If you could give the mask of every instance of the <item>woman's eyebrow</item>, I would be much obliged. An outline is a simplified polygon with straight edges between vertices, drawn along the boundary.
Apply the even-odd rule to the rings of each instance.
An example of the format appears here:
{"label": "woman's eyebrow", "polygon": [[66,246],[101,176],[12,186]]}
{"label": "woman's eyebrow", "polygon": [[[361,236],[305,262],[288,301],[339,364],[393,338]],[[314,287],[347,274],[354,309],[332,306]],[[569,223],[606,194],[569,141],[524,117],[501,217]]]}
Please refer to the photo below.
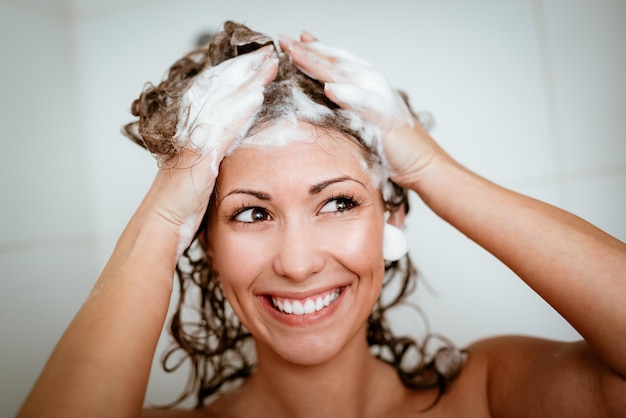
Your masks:
{"label": "woman's eyebrow", "polygon": [[254,190],[248,189],[234,189],[227,194],[222,197],[218,199],[218,204],[222,202],[226,197],[236,194],[244,194],[253,196],[261,200],[271,200],[271,196],[269,194],[262,192]]}
{"label": "woman's eyebrow", "polygon": [[[362,182],[349,176],[342,176],[339,177],[323,181],[314,185],[309,188],[309,194],[314,195],[319,193],[329,186],[333,184],[350,181],[355,182],[366,188],[365,184]],[[267,201],[271,200],[271,195],[267,193],[251,189],[240,189],[235,189],[218,199],[218,204],[222,202],[226,197],[237,194],[241,194],[250,195],[255,197],[261,200]]]}
{"label": "woman's eyebrow", "polygon": [[319,193],[327,187],[332,184],[349,181],[355,182],[367,189],[364,183],[360,181],[349,176],[343,176],[331,179],[321,182],[310,187],[309,192],[310,195],[314,195]]}

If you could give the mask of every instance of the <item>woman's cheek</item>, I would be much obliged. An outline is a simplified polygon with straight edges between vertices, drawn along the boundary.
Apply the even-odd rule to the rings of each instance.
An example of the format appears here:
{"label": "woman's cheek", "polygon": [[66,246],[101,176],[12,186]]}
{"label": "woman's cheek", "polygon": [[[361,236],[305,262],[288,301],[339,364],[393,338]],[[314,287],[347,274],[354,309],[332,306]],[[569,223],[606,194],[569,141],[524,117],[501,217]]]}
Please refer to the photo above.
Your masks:
{"label": "woman's cheek", "polygon": [[382,237],[383,225],[381,216],[381,221],[369,219],[356,219],[353,221],[347,222],[339,228],[335,228],[332,239],[334,246],[333,252],[350,264],[355,266],[355,269],[366,266],[370,269],[372,264],[380,264],[384,270],[384,262],[382,256]]}
{"label": "woman's cheek", "polygon": [[231,230],[226,233],[216,234],[215,238],[218,243],[215,247],[215,260],[214,264],[227,299],[238,318],[248,327],[249,318],[245,315],[248,311],[245,307],[252,302],[250,290],[255,280],[263,270],[265,263],[264,246],[259,243],[260,239],[244,233],[236,233]]}
{"label": "woman's cheek", "polygon": [[216,263],[221,280],[229,282],[234,288],[252,282],[264,260],[267,257],[265,249],[267,245],[259,234],[251,234],[231,231],[227,233],[218,234],[218,242],[215,253]]}

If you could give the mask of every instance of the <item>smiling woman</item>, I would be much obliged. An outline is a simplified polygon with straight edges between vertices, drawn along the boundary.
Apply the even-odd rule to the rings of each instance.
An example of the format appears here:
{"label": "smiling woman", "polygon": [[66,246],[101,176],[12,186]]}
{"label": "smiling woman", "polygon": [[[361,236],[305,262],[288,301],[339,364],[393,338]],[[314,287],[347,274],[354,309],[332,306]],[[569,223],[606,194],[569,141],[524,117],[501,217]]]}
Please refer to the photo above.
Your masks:
{"label": "smiling woman", "polygon": [[[149,85],[131,107],[138,120],[125,127],[129,136],[156,156],[161,170],[127,227],[92,292],[57,345],[19,416],[93,417],[98,416],[322,417],[551,417],[624,416],[626,393],[626,245],[570,213],[495,185],[461,166],[434,142],[400,94],[370,64],[342,50],[325,46],[305,31],[298,41],[282,37],[279,53],[270,38],[228,21],[207,46],[191,52],[173,65],[161,85]],[[566,343],[526,337],[500,337],[479,341],[460,351],[442,339],[428,334],[420,340],[394,335],[385,315],[415,287],[415,272],[408,257],[402,227],[408,209],[407,190],[413,190],[438,215],[503,262],[563,316],[584,338],[584,342]],[[182,292],[170,327],[176,343],[164,361],[167,369],[190,361],[191,378],[180,399],[197,394],[196,410],[142,410],[151,362],[168,308],[175,271]],[[198,310],[192,315],[188,308],[195,296]],[[382,292],[390,282],[396,294]]]}
{"label": "smiling woman", "polygon": [[[386,311],[401,302],[414,287],[416,277],[405,247],[385,265],[382,246],[384,212],[401,227],[402,218],[408,210],[407,191],[389,180],[380,147],[380,136],[375,127],[327,98],[322,83],[300,72],[287,55],[279,54],[278,76],[264,88],[264,101],[244,135],[236,139],[222,162],[209,208],[192,246],[184,252],[177,269],[181,295],[170,329],[177,343],[165,358],[164,365],[169,370],[180,367],[180,350],[190,359],[192,375],[180,400],[196,392],[198,408],[231,388],[233,383],[258,374],[256,355],[270,348],[295,364],[326,363],[356,338],[358,349],[372,352],[397,369],[400,379],[410,388],[444,388],[462,366],[462,354],[443,339],[428,353],[425,340],[420,343],[406,336],[395,337],[387,321]],[[196,86],[203,70],[264,46],[271,40],[242,26],[226,22],[224,32],[219,32],[209,45],[194,51],[172,66],[166,81],[145,91],[132,108],[141,119],[125,128],[130,137],[156,154],[162,165],[170,165],[179,147],[200,148],[197,143],[177,144],[177,134],[143,136],[148,132],[162,132],[188,118],[183,98]],[[386,269],[388,282],[400,281],[398,294],[388,296],[386,304],[379,298]],[[199,311],[185,318],[189,299],[199,294]],[[188,122],[188,131],[201,128],[204,121]],[[154,107],[152,97],[157,97],[169,107]],[[433,360],[440,349],[439,367],[447,373],[438,371]],[[177,114],[178,122],[163,117]],[[399,245],[388,241],[387,248]]]}

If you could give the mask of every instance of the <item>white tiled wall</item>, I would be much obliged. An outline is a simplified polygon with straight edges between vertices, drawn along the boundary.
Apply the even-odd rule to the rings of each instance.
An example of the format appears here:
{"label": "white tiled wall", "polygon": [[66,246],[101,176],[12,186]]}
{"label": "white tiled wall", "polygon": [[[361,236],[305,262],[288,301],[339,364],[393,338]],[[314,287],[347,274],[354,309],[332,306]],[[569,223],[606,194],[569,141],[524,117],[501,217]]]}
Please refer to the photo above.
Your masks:
{"label": "white tiled wall", "polygon": [[[234,19],[273,36],[283,33],[295,36],[304,27],[326,42],[347,48],[378,65],[395,84],[408,92],[416,109],[431,111],[437,121],[433,134],[452,155],[471,168],[507,186],[565,208],[593,222],[621,240],[626,240],[626,120],[622,117],[626,109],[626,5],[622,0],[488,0],[476,1],[400,0],[349,2],[321,0],[299,4],[290,0],[178,1],[76,0],[73,4],[47,0],[0,0],[0,49],[2,57],[0,116],[2,123],[3,162],[0,166],[3,216],[0,225],[2,337],[0,356],[0,415],[13,415],[53,346],[103,266],[116,239],[150,183],[156,167],[152,159],[119,133],[120,126],[130,120],[129,107],[146,81],[158,82],[167,67],[191,46],[199,31],[215,29],[225,19]],[[570,340],[578,334],[505,267],[432,214],[416,198],[407,224],[412,254],[425,280],[417,299],[428,315],[432,329],[462,344],[496,333],[523,333]],[[155,364],[147,402],[167,402],[177,395],[183,378],[167,378]],[[414,324],[403,316],[399,328],[410,328]]]}
{"label": "white tiled wall", "polygon": [[54,346],[89,292],[96,273],[94,266],[93,246],[87,242],[64,246],[59,238],[54,246],[44,246],[26,251],[21,250],[0,254],[0,265],[2,269],[2,275],[0,287],[0,327],[2,334],[0,341],[0,415],[4,417],[14,416],[16,410],[38,376]]}
{"label": "white tiled wall", "polygon": [[624,69],[626,62],[626,29],[625,25],[626,3],[618,0],[580,1],[555,0],[545,1],[543,6],[546,25],[546,45],[553,70],[553,83],[558,131],[563,168],[567,173],[614,167],[624,167],[626,163],[626,120],[623,116],[626,110],[626,73]]}
{"label": "white tiled wall", "polygon": [[88,143],[82,135],[82,116],[79,110],[76,79],[77,68],[73,60],[72,34],[70,25],[53,8],[22,7],[16,3],[0,2],[0,92],[0,119],[1,133],[0,194],[1,204],[0,235],[0,416],[12,417],[42,368],[54,345],[87,294],[100,268],[95,262],[91,183],[91,172],[87,158]]}

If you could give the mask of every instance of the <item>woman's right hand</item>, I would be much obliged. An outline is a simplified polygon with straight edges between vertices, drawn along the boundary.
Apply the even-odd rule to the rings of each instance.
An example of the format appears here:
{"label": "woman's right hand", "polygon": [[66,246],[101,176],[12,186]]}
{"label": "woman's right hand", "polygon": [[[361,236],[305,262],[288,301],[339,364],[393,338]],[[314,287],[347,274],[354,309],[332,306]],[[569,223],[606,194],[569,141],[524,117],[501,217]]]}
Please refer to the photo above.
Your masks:
{"label": "woman's right hand", "polygon": [[278,60],[275,49],[270,45],[255,51],[227,60],[198,74],[182,97],[175,141],[184,148],[161,168],[144,202],[150,206],[150,211],[159,215],[174,227],[179,237],[177,256],[189,245],[207,208],[221,161],[235,140],[245,134],[262,103],[264,89],[276,76],[278,69]]}

